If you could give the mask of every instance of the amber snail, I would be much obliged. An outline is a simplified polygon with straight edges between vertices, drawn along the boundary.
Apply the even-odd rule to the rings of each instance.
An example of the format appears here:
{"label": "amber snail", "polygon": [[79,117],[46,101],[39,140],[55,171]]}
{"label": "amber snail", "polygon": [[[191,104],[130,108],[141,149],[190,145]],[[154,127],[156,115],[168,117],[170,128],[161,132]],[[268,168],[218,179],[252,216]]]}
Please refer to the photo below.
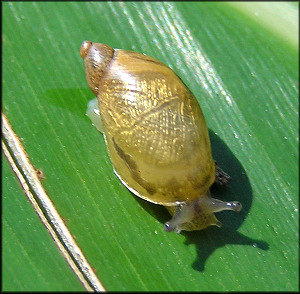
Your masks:
{"label": "amber snail", "polygon": [[156,204],[164,205],[173,217],[164,226],[166,231],[174,231],[178,233],[182,230],[190,231],[203,229],[211,225],[222,226],[213,213],[225,210],[240,211],[242,207],[239,202],[224,202],[211,197],[209,190],[213,183],[226,184],[230,177],[218,167],[212,157],[209,135],[205,120],[200,107],[195,97],[177,75],[168,67],[154,58],[139,53],[112,48],[104,44],[84,41],[80,50],[80,54],[84,61],[85,71],[87,82],[91,90],[98,97],[89,103],[87,113],[99,131],[103,133],[108,151],[115,173],[126,187],[137,196]]}

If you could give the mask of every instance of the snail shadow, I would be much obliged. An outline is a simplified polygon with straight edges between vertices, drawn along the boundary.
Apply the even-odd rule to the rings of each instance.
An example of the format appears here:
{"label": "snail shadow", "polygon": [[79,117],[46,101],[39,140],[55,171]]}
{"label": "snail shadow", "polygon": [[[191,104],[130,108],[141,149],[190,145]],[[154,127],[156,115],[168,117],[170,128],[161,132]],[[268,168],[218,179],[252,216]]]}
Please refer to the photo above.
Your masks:
{"label": "snail shadow", "polygon": [[[195,244],[196,248],[197,256],[191,267],[198,271],[204,271],[206,261],[213,252],[217,249],[224,246],[233,244],[240,245],[248,245],[253,246],[255,251],[256,249],[268,250],[269,246],[265,241],[253,239],[242,234],[237,231],[247,216],[251,208],[253,195],[250,183],[245,171],[240,163],[223,141],[211,131],[209,131],[213,156],[221,168],[233,178],[228,187],[220,187],[213,185],[211,189],[212,197],[225,201],[238,201],[242,203],[243,208],[241,212],[237,213],[230,211],[226,211],[215,214],[223,225],[221,228],[211,227],[201,231],[187,232],[180,232],[186,237],[185,244],[189,245]],[[89,120],[84,116],[87,103],[87,99],[80,99],[75,103],[68,103],[75,97],[82,97],[83,92],[85,97],[93,98],[89,89],[65,89],[61,88],[59,89],[49,90],[44,94],[51,104],[62,109],[66,109],[82,119]],[[153,204],[137,197],[133,197],[146,211],[163,224],[170,219],[170,215],[163,206]]]}
{"label": "snail shadow", "polygon": [[[246,218],[251,208],[253,195],[250,183],[243,167],[222,140],[217,137],[212,131],[209,131],[211,142],[213,156],[221,168],[233,178],[228,187],[221,187],[214,185],[210,189],[212,197],[225,201],[239,201],[243,207],[240,212],[225,211],[216,213],[216,217],[223,224],[221,228],[213,226],[201,231],[185,232],[180,233],[186,237],[185,244],[188,245],[195,244],[196,248],[197,256],[192,266],[196,270],[200,272],[204,270],[206,261],[215,250],[226,245],[248,245],[253,246],[255,250],[259,249],[268,250],[269,246],[266,242],[248,237],[238,232],[238,229]],[[144,201],[136,197],[138,202],[153,216],[163,224],[170,219],[170,216],[164,207],[151,204]]]}

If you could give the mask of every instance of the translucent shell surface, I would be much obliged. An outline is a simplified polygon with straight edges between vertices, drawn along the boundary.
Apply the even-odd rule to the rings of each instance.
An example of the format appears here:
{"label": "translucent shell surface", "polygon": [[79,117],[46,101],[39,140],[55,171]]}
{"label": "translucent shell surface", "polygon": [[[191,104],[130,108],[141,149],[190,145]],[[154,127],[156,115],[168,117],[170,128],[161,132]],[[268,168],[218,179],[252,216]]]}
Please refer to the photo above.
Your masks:
{"label": "translucent shell surface", "polygon": [[138,196],[152,202],[165,205],[176,205],[180,202],[192,200],[207,192],[215,178],[215,165],[212,157],[207,127],[200,107],[195,97],[175,73],[169,68],[160,62],[142,54],[116,49],[98,86],[97,95],[109,154],[116,173],[127,187]]}
{"label": "translucent shell surface", "polygon": [[[177,206],[183,203],[190,203],[194,200],[206,196],[216,177],[216,167],[211,153],[211,149],[207,126],[199,105],[195,97],[176,74],[168,67],[155,59],[139,53],[115,49],[103,44],[85,41],[82,45],[80,54],[84,60],[87,81],[91,89],[97,97],[103,127],[103,131],[110,158],[116,173],[124,185],[136,195],[148,201],[167,206]],[[212,215],[214,224],[218,223],[216,218]]]}

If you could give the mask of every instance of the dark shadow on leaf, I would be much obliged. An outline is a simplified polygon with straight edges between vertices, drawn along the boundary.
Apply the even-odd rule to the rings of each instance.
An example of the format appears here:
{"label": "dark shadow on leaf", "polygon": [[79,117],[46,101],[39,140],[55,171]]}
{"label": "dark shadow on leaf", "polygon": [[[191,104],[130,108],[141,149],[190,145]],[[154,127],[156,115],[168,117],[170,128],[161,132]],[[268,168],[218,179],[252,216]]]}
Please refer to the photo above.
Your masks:
{"label": "dark shadow on leaf", "polygon": [[189,245],[194,244],[196,245],[197,257],[192,265],[193,268],[198,271],[204,271],[206,261],[213,252],[217,249],[227,245],[247,245],[253,246],[253,250],[268,250],[269,246],[266,242],[250,238],[240,233],[233,229],[224,226],[221,228],[211,227],[203,231],[195,232],[182,232],[186,236],[186,240],[185,244]]}
{"label": "dark shadow on leaf", "polygon": [[[226,245],[252,245],[254,250],[268,250],[269,246],[266,242],[248,237],[238,232],[237,231],[245,219],[250,210],[253,196],[251,186],[245,171],[239,162],[222,140],[217,137],[211,130],[210,135],[213,156],[221,168],[233,178],[228,187],[221,187],[214,185],[211,188],[212,197],[225,201],[238,201],[242,203],[243,207],[242,211],[238,213],[227,211],[216,213],[217,218],[223,223],[222,228],[214,227],[210,227],[202,231],[188,232],[181,232],[186,238],[185,245],[195,244],[196,248],[197,256],[192,266],[196,271],[204,271],[206,261],[215,250]],[[153,204],[139,198],[135,197],[138,203],[154,217],[163,224],[170,219],[170,215],[163,206]]]}
{"label": "dark shadow on leaf", "polygon": [[[197,256],[192,266],[196,271],[204,271],[206,261],[215,250],[221,247],[232,244],[241,245],[252,245],[254,250],[268,250],[269,246],[266,242],[248,237],[241,234],[237,231],[249,213],[252,203],[252,189],[245,171],[238,160],[220,138],[211,131],[209,131],[213,156],[221,168],[233,178],[228,187],[219,187],[214,184],[211,188],[212,197],[225,201],[238,201],[242,203],[243,207],[242,211],[238,213],[226,211],[215,214],[222,223],[224,225],[220,228],[214,227],[210,227],[202,231],[188,232],[181,232],[186,238],[185,245],[195,244],[196,248]],[[44,98],[49,99],[51,104],[63,109],[66,109],[83,119],[90,120],[84,115],[88,100],[93,99],[93,95],[89,89],[55,89],[46,91]],[[164,207],[160,205],[155,205],[137,197],[133,198],[150,214],[163,224],[170,219],[170,215]],[[69,104],[68,100],[73,101]]]}

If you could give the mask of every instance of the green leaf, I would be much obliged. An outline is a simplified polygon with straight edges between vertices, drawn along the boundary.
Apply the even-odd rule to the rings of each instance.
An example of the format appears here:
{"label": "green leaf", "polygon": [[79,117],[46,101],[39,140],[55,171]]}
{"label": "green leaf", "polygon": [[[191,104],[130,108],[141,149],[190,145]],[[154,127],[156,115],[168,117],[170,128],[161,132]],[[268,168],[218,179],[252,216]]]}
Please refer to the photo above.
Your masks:
{"label": "green leaf", "polygon": [[[294,291],[298,288],[298,80],[298,6],[290,3],[278,3],[281,17],[272,18],[272,3],[260,10],[243,9],[230,3],[202,2],[3,2],[3,111],[21,140],[32,164],[44,172],[43,186],[88,261],[107,291],[155,290],[160,291]],[[83,40],[105,43],[113,47],[141,52],[160,60],[172,68],[182,79],[196,96],[204,113],[210,132],[214,157],[233,180],[228,188],[211,190],[216,198],[240,201],[243,205],[242,213],[222,212],[217,215],[224,225],[221,229],[214,227],[198,232],[177,234],[164,232],[163,223],[170,217],[165,209],[134,197],[114,175],[102,135],[95,130],[85,115],[86,104],[93,96],[86,83],[82,61],[78,52]],[[26,200],[3,157],[3,290],[78,290],[83,289],[62,258]],[[289,28],[285,33],[276,29],[277,22]],[[46,261],[33,264],[34,259],[40,261],[43,254]],[[26,231],[31,241],[36,238],[36,243],[28,243]]]}
{"label": "green leaf", "polygon": [[66,290],[73,291],[82,291],[83,288],[60,254],[49,235],[35,214],[32,208],[21,190],[5,159],[2,163],[2,179],[5,184],[3,186],[3,207],[2,224],[3,236],[2,248],[3,252],[2,259],[3,268],[2,283],[2,290],[7,291],[62,291]]}

